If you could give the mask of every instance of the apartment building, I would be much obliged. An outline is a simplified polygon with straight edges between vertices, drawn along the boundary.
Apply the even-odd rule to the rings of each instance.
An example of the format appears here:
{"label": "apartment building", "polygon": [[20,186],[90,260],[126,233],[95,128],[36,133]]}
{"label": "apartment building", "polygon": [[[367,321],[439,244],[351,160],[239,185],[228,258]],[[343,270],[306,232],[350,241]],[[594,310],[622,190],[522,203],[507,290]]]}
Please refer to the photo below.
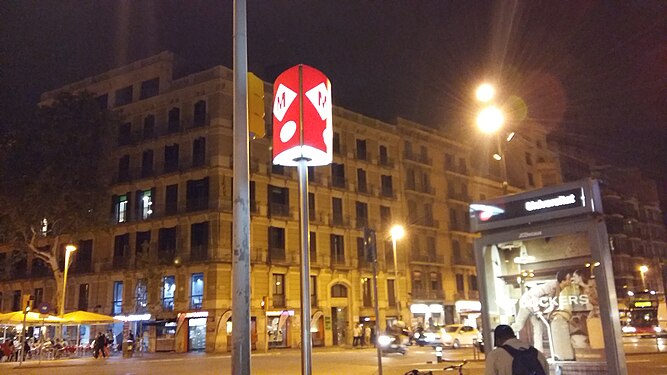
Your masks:
{"label": "apartment building", "polygon": [[[232,101],[232,70],[221,66],[175,78],[173,54],[163,53],[43,94],[42,103],[49,103],[60,91],[93,91],[101,105],[122,115],[113,155],[118,167],[108,173],[111,179],[110,214],[114,223],[112,232],[101,232],[79,239],[66,290],[66,311],[85,310],[119,316],[145,335],[150,350],[225,352],[231,350],[232,255]],[[451,139],[439,131],[401,118],[390,124],[335,106],[332,165],[309,168],[309,207],[311,278],[311,330],[315,347],[350,344],[353,324],[390,325],[400,319],[409,324],[475,323],[480,310],[472,248],[473,235],[469,233],[467,204],[472,200],[489,198],[501,194],[502,183],[491,164],[476,164],[481,155],[471,141]],[[300,345],[300,251],[298,209],[298,183],[296,169],[271,164],[271,142],[269,137],[250,141],[251,264],[252,349],[263,350]],[[47,267],[30,255],[16,263],[12,252],[0,253],[0,312],[18,310],[22,294],[30,293],[41,300],[53,299],[55,288]],[[555,154],[546,149],[545,134],[537,126],[523,132],[524,141],[509,146],[510,191],[558,182]],[[371,264],[364,258],[363,229],[369,227],[378,231],[378,317],[373,308]],[[397,266],[394,270],[393,246],[388,230],[396,223],[405,226],[406,237],[396,242]],[[265,83],[268,98],[272,89]]]}

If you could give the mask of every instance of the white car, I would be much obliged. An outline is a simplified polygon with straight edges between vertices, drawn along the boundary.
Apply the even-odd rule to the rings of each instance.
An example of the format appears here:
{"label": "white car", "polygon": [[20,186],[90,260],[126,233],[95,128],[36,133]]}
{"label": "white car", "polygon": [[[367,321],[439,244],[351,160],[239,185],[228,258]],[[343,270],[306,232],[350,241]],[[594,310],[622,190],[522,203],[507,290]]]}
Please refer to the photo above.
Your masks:
{"label": "white car", "polygon": [[472,346],[475,340],[480,342],[482,339],[482,334],[475,328],[470,326],[459,324],[454,324],[452,325],[447,325],[442,329],[441,336],[441,341],[444,346],[455,348],[459,348],[463,346]]}

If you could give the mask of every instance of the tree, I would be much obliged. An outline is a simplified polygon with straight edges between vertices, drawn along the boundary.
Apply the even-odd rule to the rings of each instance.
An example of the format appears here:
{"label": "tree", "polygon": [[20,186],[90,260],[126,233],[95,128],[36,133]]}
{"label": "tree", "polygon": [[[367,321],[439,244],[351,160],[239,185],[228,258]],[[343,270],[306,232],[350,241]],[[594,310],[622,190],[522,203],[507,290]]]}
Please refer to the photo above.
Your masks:
{"label": "tree", "polygon": [[110,137],[118,122],[113,113],[101,108],[90,93],[84,92],[78,94],[62,93],[49,105],[41,106],[31,120],[1,129],[0,142],[0,232],[10,246],[31,253],[50,267],[56,282],[55,302],[59,315],[65,311],[62,305],[64,245],[77,240],[78,236],[109,225],[108,210],[109,163]]}

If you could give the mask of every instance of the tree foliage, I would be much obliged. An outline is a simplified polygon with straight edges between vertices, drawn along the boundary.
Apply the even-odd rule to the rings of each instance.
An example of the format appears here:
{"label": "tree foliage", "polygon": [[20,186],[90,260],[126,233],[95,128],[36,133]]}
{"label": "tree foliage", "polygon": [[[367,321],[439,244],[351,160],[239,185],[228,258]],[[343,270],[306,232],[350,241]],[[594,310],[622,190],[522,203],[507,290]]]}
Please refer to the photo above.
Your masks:
{"label": "tree foliage", "polygon": [[108,202],[105,194],[109,184],[109,138],[116,121],[112,113],[101,109],[90,93],[77,94],[64,93],[59,95],[53,103],[39,108],[34,119],[6,131],[4,135],[4,149],[0,156],[4,158],[0,172],[0,212],[5,215],[4,228],[5,235],[19,235],[19,240],[27,240],[31,234],[30,229],[41,229],[43,220],[48,220],[50,236],[58,236],[64,234],[74,235],[98,227],[108,220]]}

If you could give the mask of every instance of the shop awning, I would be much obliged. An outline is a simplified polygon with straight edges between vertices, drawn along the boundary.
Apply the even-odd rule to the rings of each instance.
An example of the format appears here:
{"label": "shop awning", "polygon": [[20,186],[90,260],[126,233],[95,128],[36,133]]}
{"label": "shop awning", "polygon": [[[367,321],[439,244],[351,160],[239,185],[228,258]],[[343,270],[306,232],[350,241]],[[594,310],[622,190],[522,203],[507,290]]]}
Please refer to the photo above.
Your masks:
{"label": "shop awning", "polygon": [[18,324],[22,324],[24,321],[24,317],[26,323],[66,323],[66,320],[52,315],[42,315],[38,313],[34,312],[28,312],[26,316],[23,311],[18,311],[2,314],[0,314],[0,324],[9,324],[13,325]]}
{"label": "shop awning", "polygon": [[118,322],[114,317],[102,314],[95,313],[84,311],[76,311],[65,314],[63,318],[69,322],[67,323],[84,324],[92,325],[101,324],[112,324]]}

